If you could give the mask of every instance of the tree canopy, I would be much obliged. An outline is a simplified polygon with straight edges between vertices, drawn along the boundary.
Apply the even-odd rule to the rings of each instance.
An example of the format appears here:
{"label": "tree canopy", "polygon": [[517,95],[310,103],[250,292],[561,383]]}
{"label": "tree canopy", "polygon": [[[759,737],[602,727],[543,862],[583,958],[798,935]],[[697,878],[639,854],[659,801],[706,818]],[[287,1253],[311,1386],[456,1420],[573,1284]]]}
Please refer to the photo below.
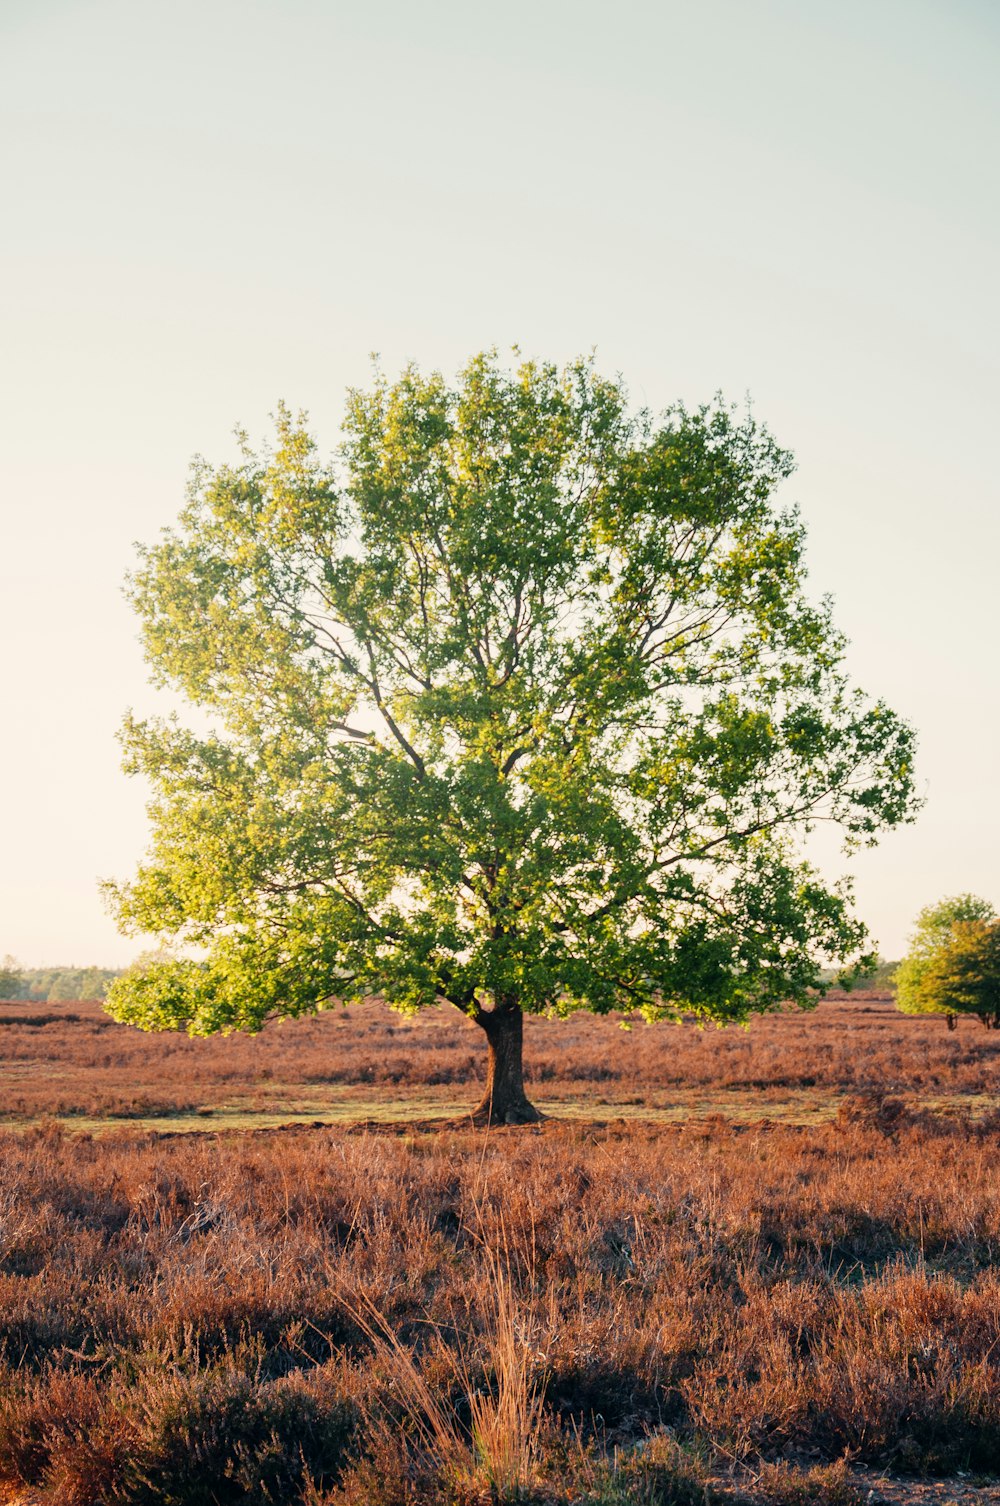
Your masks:
{"label": "tree canopy", "polygon": [[103,999],[109,981],[117,975],[117,970],[96,967],[57,966],[34,968],[21,968],[12,956],[8,956],[0,960],[0,998],[61,1002]]}
{"label": "tree canopy", "polygon": [[896,972],[898,1007],[908,1014],[944,1014],[951,1020],[960,1014],[976,1015],[988,1029],[1000,1026],[1000,922],[991,903],[970,893],[948,898],[919,912],[909,951]]}
{"label": "tree canopy", "polygon": [[23,982],[23,974],[15,958],[8,953],[0,961],[0,999],[12,999],[17,997]]}
{"label": "tree canopy", "polygon": [[798,838],[818,822],[835,822],[857,844],[913,814],[912,732],[890,709],[849,686],[829,602],[806,598],[802,525],[773,495],[793,463],[759,423],[721,403],[654,416],[630,411],[624,387],[581,359],[564,368],[527,362],[510,372],[490,353],[475,356],[453,384],[413,367],[350,394],[337,462],[323,463],[301,417],[279,409],[273,446],[257,451],[243,434],[235,465],[196,464],[180,524],[142,552],[130,588],[154,676],[200,707],[209,730],[188,730],[175,719],[125,721],[125,768],[151,781],[152,848],[132,883],[108,886],[121,926],[201,948],[200,960],[160,959],[113,982],[110,1011],[145,1028],[257,1029],[269,1018],[376,993],[404,1011],[446,999],[483,1026],[491,1049],[485,1115],[531,1117],[519,1076],[522,1011],[639,1010],[649,1019],[692,1016],[725,1022],[815,994],[824,962],[867,965],[866,932],[851,910],[848,883],[828,883],[802,859]]}

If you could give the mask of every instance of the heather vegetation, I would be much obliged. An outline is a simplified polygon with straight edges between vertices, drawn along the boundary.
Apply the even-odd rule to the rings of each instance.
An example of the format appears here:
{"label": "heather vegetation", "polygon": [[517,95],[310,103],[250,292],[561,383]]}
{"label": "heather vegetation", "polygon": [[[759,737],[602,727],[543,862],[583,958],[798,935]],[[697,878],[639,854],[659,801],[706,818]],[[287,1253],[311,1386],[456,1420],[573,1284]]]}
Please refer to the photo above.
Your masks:
{"label": "heather vegetation", "polygon": [[[260,1038],[201,1041],[124,1030],[90,1010],[3,1009],[0,1036],[8,1127],[0,1137],[0,1481],[45,1503],[280,1502],[351,1506],[521,1501],[598,1506],[706,1501],[843,1502],[865,1499],[873,1484],[857,1470],[906,1475],[990,1474],[1000,1458],[1000,1188],[995,1110],[1000,1048],[993,1033],[898,1015],[889,1001],[862,998],[757,1021],[748,1032],[641,1026],[623,1035],[614,1020],[529,1021],[529,1061],[556,1114],[589,1093],[601,1118],[488,1131],[423,1123],[221,1134],[207,1115],[202,1134],[155,1134],[135,1123],[98,1134],[71,1130],[98,1092],[123,1099],[143,1077],[162,1103],[221,1104],[255,1061],[260,1087],[325,1085],[345,1094],[378,1091],[384,1103],[435,1089],[442,1113],[472,1106],[470,1024],[429,1013],[409,1025],[374,1005],[268,1028]],[[678,1123],[627,1122],[628,1099],[665,1100],[686,1104]],[[804,1106],[801,1123],[780,1122],[790,1095]]]}
{"label": "heather vegetation", "polygon": [[[333,1009],[299,1021],[274,1022],[256,1036],[192,1039],[180,1032],[154,1036],[118,1026],[95,1004],[64,1007],[12,1003],[0,1008],[0,1060],[4,1064],[0,1118],[19,1125],[48,1116],[80,1121],[149,1120],[168,1130],[178,1115],[249,1126],[289,1120],[453,1116],[469,1111],[480,1090],[485,1064],[480,1031],[447,1005],[409,1020],[376,1003]],[[864,996],[825,1002],[809,1015],[787,1012],[761,1018],[748,1030],[638,1024],[624,1032],[618,1017],[599,1018],[583,1012],[565,1021],[526,1020],[526,1079],[545,1111],[603,1118],[619,1115],[687,1118],[692,1113],[799,1119],[831,1118],[843,1097],[879,1093],[975,1115],[991,1105],[1000,1081],[1000,1039],[967,1020],[953,1034],[935,1017],[900,1018],[889,997]]]}

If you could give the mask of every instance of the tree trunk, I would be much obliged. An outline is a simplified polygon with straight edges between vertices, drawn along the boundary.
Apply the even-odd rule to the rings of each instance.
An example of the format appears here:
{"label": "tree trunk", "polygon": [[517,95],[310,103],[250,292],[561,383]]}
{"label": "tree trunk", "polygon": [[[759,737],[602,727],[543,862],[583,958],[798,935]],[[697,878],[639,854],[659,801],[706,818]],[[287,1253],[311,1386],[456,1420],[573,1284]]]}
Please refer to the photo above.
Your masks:
{"label": "tree trunk", "polygon": [[487,1036],[488,1050],[487,1080],[484,1097],[472,1116],[477,1125],[535,1123],[544,1117],[529,1101],[524,1092],[522,1059],[523,1041],[523,1013],[516,1003],[498,1001],[492,1010],[483,1010],[475,1017]]}

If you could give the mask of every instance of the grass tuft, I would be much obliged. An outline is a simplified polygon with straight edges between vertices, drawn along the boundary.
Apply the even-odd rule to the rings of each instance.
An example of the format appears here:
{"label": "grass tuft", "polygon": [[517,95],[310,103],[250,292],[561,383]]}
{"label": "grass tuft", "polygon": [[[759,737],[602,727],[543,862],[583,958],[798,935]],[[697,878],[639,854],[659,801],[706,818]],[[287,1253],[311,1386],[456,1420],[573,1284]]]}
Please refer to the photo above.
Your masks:
{"label": "grass tuft", "polygon": [[421,1359],[369,1299],[349,1310],[354,1321],[366,1334],[390,1385],[368,1410],[369,1422],[377,1425],[394,1419],[422,1455],[418,1472],[434,1474],[465,1500],[484,1489],[495,1503],[524,1501],[536,1480],[544,1429],[544,1376],[538,1371],[537,1316],[522,1301],[512,1272],[510,1252],[501,1228],[501,1245],[482,1240],[482,1273],[477,1292],[477,1329],[474,1339],[455,1329],[449,1344],[440,1325],[428,1323],[431,1340]]}

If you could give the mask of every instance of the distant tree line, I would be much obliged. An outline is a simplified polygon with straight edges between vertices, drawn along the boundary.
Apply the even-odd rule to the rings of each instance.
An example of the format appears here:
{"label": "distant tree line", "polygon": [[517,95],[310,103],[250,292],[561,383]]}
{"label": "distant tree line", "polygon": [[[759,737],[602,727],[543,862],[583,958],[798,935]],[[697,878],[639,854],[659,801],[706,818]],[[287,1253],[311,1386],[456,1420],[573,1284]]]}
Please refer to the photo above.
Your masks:
{"label": "distant tree line", "polygon": [[[874,965],[851,980],[851,986],[856,990],[896,993],[896,971],[900,963],[878,957]],[[840,974],[838,969],[831,968],[823,970],[822,983],[828,987],[840,987]]]}
{"label": "distant tree line", "polygon": [[880,957],[874,969],[865,978],[862,986],[881,991],[895,992],[896,984],[896,971],[899,966],[899,961],[888,961]]}
{"label": "distant tree line", "polygon": [[21,968],[11,956],[0,959],[0,998],[10,1000],[65,1002],[83,1000],[104,999],[109,981],[118,976],[119,970],[96,967],[56,966],[41,968]]}

